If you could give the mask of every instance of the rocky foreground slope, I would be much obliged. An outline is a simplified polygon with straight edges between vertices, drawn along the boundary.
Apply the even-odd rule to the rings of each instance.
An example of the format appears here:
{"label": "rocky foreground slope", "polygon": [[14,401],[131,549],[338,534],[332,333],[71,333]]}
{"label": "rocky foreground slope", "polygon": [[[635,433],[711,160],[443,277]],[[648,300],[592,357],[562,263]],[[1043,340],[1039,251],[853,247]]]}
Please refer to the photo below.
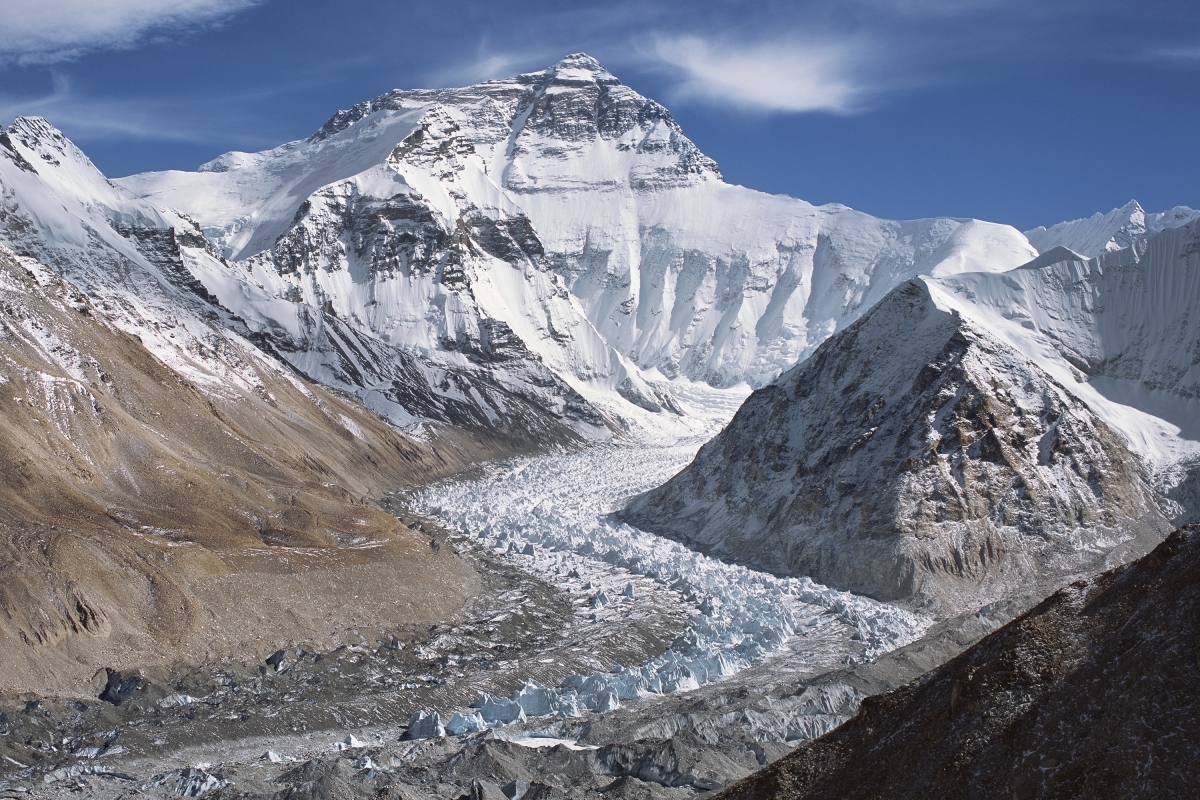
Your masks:
{"label": "rocky foreground slope", "polygon": [[1196,645],[1200,615],[1200,528],[1190,526],[1176,532],[1146,557],[1094,578],[1073,583],[950,662],[901,689],[865,700],[854,719],[716,796],[722,800],[773,798],[891,798],[962,797],[985,798],[1179,797],[1192,796],[1200,771],[1200,664]]}
{"label": "rocky foreground slope", "polygon": [[357,625],[433,622],[456,610],[479,584],[473,570],[448,553],[431,552],[428,536],[409,530],[374,504],[386,490],[460,470],[472,459],[506,451],[507,445],[479,443],[452,429],[424,441],[409,438],[358,405],[300,378],[228,340],[212,340],[254,385],[224,382],[219,393],[185,378],[156,359],[137,338],[116,328],[92,300],[43,266],[0,251],[0,690],[94,694],[93,675],[107,667],[118,669],[205,659],[252,660],[295,641],[327,642]]}

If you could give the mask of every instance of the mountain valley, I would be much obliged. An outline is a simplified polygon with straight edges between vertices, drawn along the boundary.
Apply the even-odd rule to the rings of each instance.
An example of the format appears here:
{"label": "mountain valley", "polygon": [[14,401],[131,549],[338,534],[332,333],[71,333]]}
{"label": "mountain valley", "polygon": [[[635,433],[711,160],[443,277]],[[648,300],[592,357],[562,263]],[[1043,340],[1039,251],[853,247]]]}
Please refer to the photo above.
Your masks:
{"label": "mountain valley", "polygon": [[[1185,737],[1196,659],[1168,609],[1187,613],[1194,530],[1171,531],[1200,517],[1200,212],[1184,207],[1153,214],[1134,202],[1109,213],[1031,230],[959,217],[896,221],[729,184],[662,105],[633,91],[587,54],[572,54],[544,70],[455,89],[396,90],[338,113],[310,137],[258,153],[228,152],[196,169],[106,178],[65,134],[40,117],[18,117],[0,140],[0,797],[503,798],[761,796],[887,796],[885,769],[934,775],[911,791],[968,793],[1020,761],[1001,794],[1029,797],[1093,792],[1096,753],[1136,749],[1159,718]],[[1171,711],[1160,714],[1143,692],[1089,715],[1118,730],[1096,752],[1086,730],[1071,753],[1046,750],[1046,729],[1136,676],[1170,687]],[[1132,755],[1110,768],[1130,793],[1178,788],[1157,778],[1134,782]],[[1197,759],[1175,744],[1146,758]],[[1171,656],[1156,665],[1142,650],[1162,645]]]}

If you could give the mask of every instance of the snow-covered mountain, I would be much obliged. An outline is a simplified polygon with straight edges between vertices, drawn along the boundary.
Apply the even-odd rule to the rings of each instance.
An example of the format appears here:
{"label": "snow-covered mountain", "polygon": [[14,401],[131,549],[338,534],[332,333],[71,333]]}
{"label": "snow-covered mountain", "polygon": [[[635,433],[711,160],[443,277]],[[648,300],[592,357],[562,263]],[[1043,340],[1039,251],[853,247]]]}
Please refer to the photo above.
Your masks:
{"label": "snow-covered mountain", "polygon": [[1200,217],[1200,212],[1182,205],[1164,212],[1147,213],[1135,199],[1123,206],[1106,214],[1097,213],[1087,218],[1058,223],[1049,228],[1040,227],[1024,232],[1031,244],[1042,254],[1056,247],[1065,247],[1079,254],[1090,257],[1127,248],[1162,230],[1182,226]]}
{"label": "snow-covered mountain", "polygon": [[852,326],[830,338],[814,355],[747,400],[726,430],[703,448],[690,466],[662,487],[638,498],[624,514],[630,523],[678,538],[703,550],[784,575],[807,575],[820,582],[887,601],[917,599],[944,612],[997,599],[1047,578],[1104,565],[1104,554],[1120,542],[1122,552],[1143,553],[1167,529],[1134,455],[1116,434],[1054,379],[978,325],[940,304],[926,280],[915,280],[897,288]]}
{"label": "snow-covered mountain", "polygon": [[[312,137],[258,154],[229,153],[192,172],[149,173],[121,179],[118,184],[155,205],[178,209],[197,222],[217,252],[188,251],[191,273],[255,331],[285,330],[294,342],[304,319],[333,319],[364,348],[387,345],[462,369],[482,365],[512,392],[550,406],[593,436],[598,421],[676,410],[663,381],[680,376],[725,387],[745,381],[761,386],[902,282],[916,275],[1014,267],[1037,254],[1020,233],[1010,227],[969,220],[884,221],[841,206],[821,206],[727,184],[662,106],[628,89],[591,57],[574,54],[546,70],[459,89],[396,91],[337,114]],[[311,355],[303,344],[286,358],[313,376],[335,372],[334,359]],[[361,380],[359,394],[397,405],[386,376]],[[355,380],[344,372],[327,381],[347,388]]]}
{"label": "snow-covered mountain", "polygon": [[[624,86],[592,58],[576,54],[543,71],[459,89],[396,91],[337,114],[312,137],[257,154],[229,153],[192,172],[150,173],[110,182],[61,134],[42,119],[20,118],[0,139],[0,238],[17,253],[52,267],[165,364],[215,394],[231,384],[255,392],[258,371],[245,365],[259,357],[349,394],[392,422],[416,431],[429,419],[528,446],[605,437],[632,424],[689,426],[684,408],[673,399],[668,378],[763,385],[801,361],[771,392],[826,363],[803,359],[863,315],[899,286],[927,293],[919,314],[878,313],[864,330],[903,341],[908,327],[958,320],[940,334],[968,342],[945,386],[1033,416],[1023,437],[1068,436],[1073,467],[1062,473],[1031,450],[1002,467],[974,465],[978,487],[1045,484],[1054,513],[1022,493],[949,503],[985,528],[1046,514],[1055,536],[1074,536],[1069,509],[1094,509],[1120,529],[1135,511],[1152,517],[1124,448],[1138,453],[1184,515],[1197,488],[1189,465],[1193,324],[1185,309],[1196,290],[1175,262],[1191,264],[1189,209],[1148,216],[1138,207],[1041,232],[1038,250],[1011,227],[970,220],[883,221],[838,205],[820,206],[727,184],[663,107]],[[845,339],[828,347],[853,371],[867,357],[877,380],[902,394],[924,367],[920,347],[882,361]],[[966,425],[974,410],[926,420],[920,414],[957,406],[925,386],[895,419],[949,442],[951,417]],[[883,435],[821,455],[882,481]],[[966,566],[930,569],[969,574],[978,531],[908,558],[946,564],[967,553]],[[907,500],[940,480],[931,461],[921,481],[899,490],[894,524],[904,526]],[[1082,463],[1127,479],[1127,504],[1105,505],[1121,492],[1084,477]],[[1133,246],[1090,262],[1053,244],[1054,238],[1108,251],[1123,235]],[[1008,374],[1023,376],[1016,396],[1001,397],[993,383]],[[900,576],[880,596],[917,592],[922,581]],[[851,399],[830,395],[823,405],[857,415]],[[853,431],[832,429],[814,439],[838,442]],[[897,429],[901,450],[924,446]],[[762,563],[796,565],[771,554]]]}
{"label": "snow-covered mountain", "polygon": [[227,268],[195,222],[176,211],[152,205],[107,180],[75,145],[42,118],[20,118],[0,137],[0,243],[57,271],[100,305],[109,320],[140,339],[153,354],[185,377],[218,393],[231,384],[250,389],[256,384],[254,370],[244,368],[244,351],[283,361],[324,384],[350,393],[393,423],[412,428],[423,420],[467,426],[510,443],[568,441],[590,431],[608,432],[594,410],[550,371],[534,360],[520,368],[528,386],[506,379],[505,354],[520,343],[508,340],[501,325],[487,342],[486,359],[502,365],[482,367],[465,359],[453,364],[423,358],[417,349],[397,347],[317,307],[268,295],[255,280]]}
{"label": "snow-covered mountain", "polygon": [[675,479],[636,500],[625,513],[629,521],[745,562],[885,598],[935,599],[950,609],[1141,553],[1167,529],[1167,517],[1184,522],[1200,511],[1200,431],[1197,427],[1200,333],[1193,311],[1200,303],[1200,221],[1147,236],[1129,248],[1088,259],[1059,247],[1012,271],[921,278],[897,288],[856,323],[825,342],[812,357],[750,397],[729,426]]}
{"label": "snow-covered mountain", "polygon": [[1200,515],[1200,350],[1200,323],[1194,311],[1200,304],[1200,224],[1198,220],[1151,235],[1122,251],[1111,251],[1089,260],[1064,249],[1051,250],[1022,268],[1002,275],[970,274],[937,279],[938,301],[985,327],[1059,381],[1125,439],[1155,477],[1159,490],[1169,497],[1166,510],[1179,525]]}

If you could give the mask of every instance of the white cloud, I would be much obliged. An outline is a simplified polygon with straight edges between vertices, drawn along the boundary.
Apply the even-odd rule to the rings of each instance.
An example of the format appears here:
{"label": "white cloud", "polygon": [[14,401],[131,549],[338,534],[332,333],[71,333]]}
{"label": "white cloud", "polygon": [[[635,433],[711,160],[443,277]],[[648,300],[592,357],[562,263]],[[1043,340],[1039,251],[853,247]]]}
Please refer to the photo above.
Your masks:
{"label": "white cloud", "polygon": [[539,68],[554,60],[550,51],[536,50],[538,51],[525,50],[519,52],[480,54],[471,61],[454,64],[447,68],[434,71],[425,76],[429,85],[444,86],[457,86],[473,84],[485,80],[511,77],[526,70]]}
{"label": "white cloud", "polygon": [[175,32],[195,25],[217,21],[254,4],[260,0],[1,0],[0,5],[0,61],[15,61],[21,63],[51,63],[75,57],[92,49],[129,47],[147,34],[159,32]]}
{"label": "white cloud", "polygon": [[677,89],[680,96],[734,104],[774,111],[798,112],[815,111],[850,112],[860,102],[867,88],[857,76],[865,60],[865,49],[861,43],[853,40],[814,42],[800,41],[745,45],[709,41],[693,36],[658,39],[652,53],[660,61],[678,70],[682,81]]}
{"label": "white cloud", "polygon": [[1162,60],[1187,63],[1190,62],[1200,62],[1200,45],[1186,47],[1163,48],[1152,50],[1148,57],[1153,60]]}

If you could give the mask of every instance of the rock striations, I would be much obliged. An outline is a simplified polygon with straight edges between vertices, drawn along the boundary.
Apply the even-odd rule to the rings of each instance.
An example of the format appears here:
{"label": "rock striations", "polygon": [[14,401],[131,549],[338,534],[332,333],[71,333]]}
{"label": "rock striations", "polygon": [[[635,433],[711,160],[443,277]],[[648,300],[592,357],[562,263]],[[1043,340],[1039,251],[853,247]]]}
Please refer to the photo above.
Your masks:
{"label": "rock striations", "polygon": [[1200,776],[1200,666],[1195,643],[1200,632],[1200,530],[1193,526],[1179,530],[1141,560],[1068,586],[940,668],[899,689],[864,701],[855,719],[715,796],[723,800],[773,798],[902,799],[931,797],[1040,798],[1193,796]]}
{"label": "rock striations", "polygon": [[725,430],[701,450],[692,464],[664,486],[636,499],[624,513],[626,520],[728,558],[781,574],[805,575],[832,586],[886,600],[918,600],[947,612],[1146,551],[1168,529],[1136,459],[1121,437],[1043,370],[960,314],[939,306],[924,280],[903,284],[852,326],[826,341],[812,357],[751,396]]}

